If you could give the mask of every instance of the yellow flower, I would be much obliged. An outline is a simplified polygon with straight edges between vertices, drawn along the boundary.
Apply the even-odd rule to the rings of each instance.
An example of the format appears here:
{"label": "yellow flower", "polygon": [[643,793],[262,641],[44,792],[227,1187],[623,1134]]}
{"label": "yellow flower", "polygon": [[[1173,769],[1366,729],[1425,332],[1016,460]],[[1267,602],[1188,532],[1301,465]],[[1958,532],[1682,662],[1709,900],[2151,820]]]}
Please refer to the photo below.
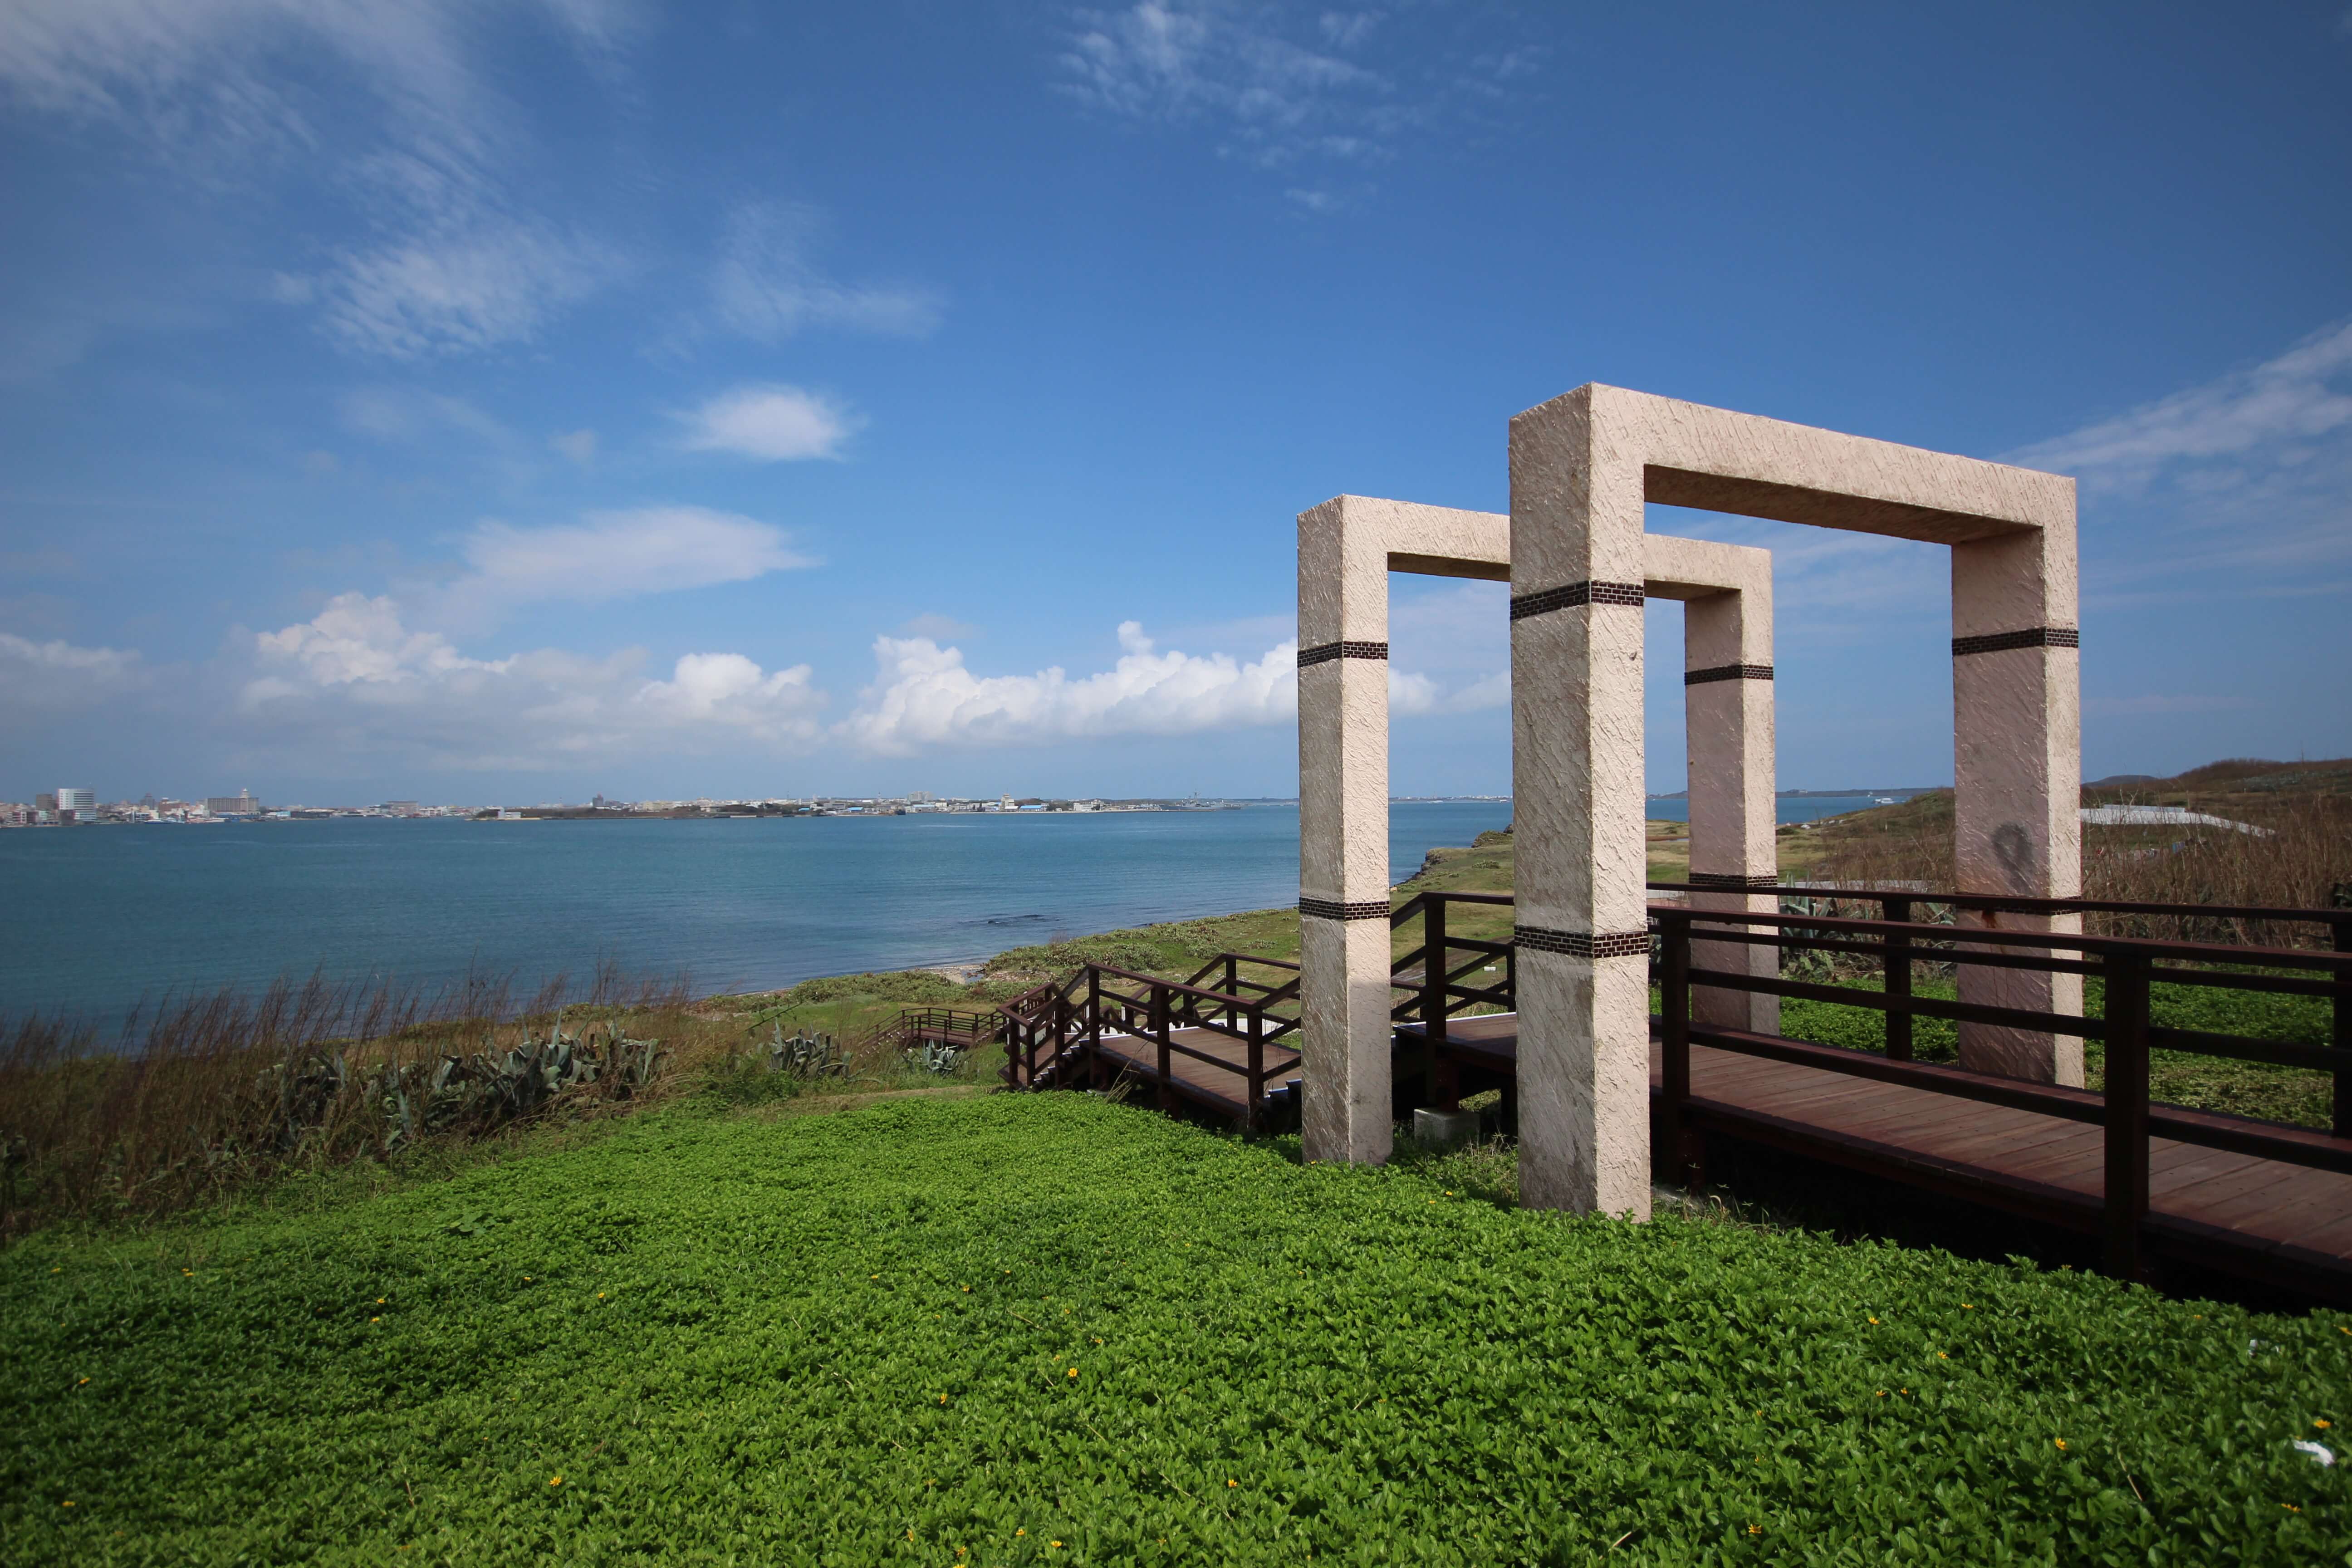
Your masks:
{"label": "yellow flower", "polygon": [[1937,1352],[1939,1359],[1949,1359],[1947,1352]]}
{"label": "yellow flower", "polygon": [[372,1316],[370,1321],[373,1323],[381,1321],[381,1318],[377,1316]]}
{"label": "yellow flower", "polygon": [[1049,1542],[1049,1545],[1055,1548],[1058,1548],[1062,1546],[1063,1542],[1058,1540]]}
{"label": "yellow flower", "polygon": [[1883,1390],[1884,1389],[1875,1391],[1875,1397],[1885,1397],[1886,1391]]}
{"label": "yellow flower", "polygon": [[1229,1479],[1228,1483],[1229,1489],[1237,1488],[1237,1480]]}
{"label": "yellow flower", "polygon": [[84,1376],[79,1380],[77,1386],[85,1384],[91,1380],[88,1377]]}
{"label": "yellow flower", "polygon": [[948,1403],[948,1395],[942,1394],[940,1397],[939,1402],[943,1405]]}
{"label": "yellow flower", "polygon": [[385,1304],[389,1298],[377,1298],[377,1304]]}
{"label": "yellow flower", "polygon": [[551,1487],[561,1486],[562,1479],[560,1474],[555,1476],[551,1477],[550,1483]]}
{"label": "yellow flower", "polygon": [[2062,1438],[2057,1439],[2053,1439],[2056,1447],[2062,1451],[2067,1449],[2067,1443]]}
{"label": "yellow flower", "polygon": [[65,1500],[61,1505],[65,1507],[72,1507],[76,1505],[72,1500]]}
{"label": "yellow flower", "polygon": [[606,1300],[606,1292],[597,1292],[597,1299],[602,1300]]}
{"label": "yellow flower", "polygon": [[2313,1424],[2315,1428],[2327,1429],[2332,1426],[2332,1422],[2323,1418],[2315,1418]]}
{"label": "yellow flower", "polygon": [[2302,1512],[2301,1509],[2296,1505],[2283,1503],[2281,1506],[2290,1511],[2298,1512]]}
{"label": "yellow flower", "polygon": [[1020,1528],[1015,1531],[1016,1537],[1025,1536],[1025,1528]]}
{"label": "yellow flower", "polygon": [[1880,1321],[1875,1316],[1870,1316],[1867,1321],[1871,1325],[1878,1325]]}
{"label": "yellow flower", "polygon": [[1067,1375],[1069,1378],[1074,1379],[1078,1375],[1078,1372],[1076,1368],[1073,1367],[1068,1369]]}
{"label": "yellow flower", "polygon": [[1747,1532],[1750,1535],[1757,1535],[1762,1533],[1760,1525],[1751,1524],[1747,1527]]}
{"label": "yellow flower", "polygon": [[1961,1303],[1962,1310],[1973,1310],[1971,1304],[1968,1303]]}

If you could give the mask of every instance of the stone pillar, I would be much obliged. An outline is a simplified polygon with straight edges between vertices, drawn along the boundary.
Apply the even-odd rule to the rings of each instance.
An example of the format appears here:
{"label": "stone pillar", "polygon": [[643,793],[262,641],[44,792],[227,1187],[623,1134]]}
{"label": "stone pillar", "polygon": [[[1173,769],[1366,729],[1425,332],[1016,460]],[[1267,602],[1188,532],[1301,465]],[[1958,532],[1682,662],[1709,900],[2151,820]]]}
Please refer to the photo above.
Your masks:
{"label": "stone pillar", "polygon": [[1307,1159],[1377,1164],[1390,1157],[1392,1141],[1388,832],[1387,550],[1383,530],[1355,498],[1342,496],[1299,515],[1298,685],[1301,832],[1301,1047],[1304,1058],[1303,1153]]}
{"label": "stone pillar", "polygon": [[[2056,898],[2080,897],[2080,714],[2075,540],[2070,493],[2064,515],[2033,530],[2003,532],[1953,545],[1951,556],[1956,764],[1956,880],[1959,892]],[[2076,1087],[2084,1083],[2082,1039],[1984,1025],[1959,1025],[1959,1065],[1980,1071]],[[1960,966],[1958,993],[1963,1002],[2067,1013],[2082,1010],[2082,977]],[[1958,922],[2003,929],[2080,932],[2080,916],[1961,912]]]}
{"label": "stone pillar", "polygon": [[1588,386],[1514,417],[1510,431],[1512,646],[1521,1191],[1527,1205],[1648,1218],[1650,1201],[1643,684],[1643,470],[1639,457],[1610,451]]}
{"label": "stone pillar", "polygon": [[[1685,725],[1692,883],[1706,889],[1690,896],[1694,909],[1778,913],[1777,884],[1772,604],[1768,556],[1759,581],[1741,592],[1709,595],[1685,601]],[[1765,1034],[1779,1034],[1779,997],[1717,987],[1696,987],[1691,995],[1693,1021]],[[1777,948],[1722,942],[1694,942],[1694,966],[1772,977],[1778,973]]]}

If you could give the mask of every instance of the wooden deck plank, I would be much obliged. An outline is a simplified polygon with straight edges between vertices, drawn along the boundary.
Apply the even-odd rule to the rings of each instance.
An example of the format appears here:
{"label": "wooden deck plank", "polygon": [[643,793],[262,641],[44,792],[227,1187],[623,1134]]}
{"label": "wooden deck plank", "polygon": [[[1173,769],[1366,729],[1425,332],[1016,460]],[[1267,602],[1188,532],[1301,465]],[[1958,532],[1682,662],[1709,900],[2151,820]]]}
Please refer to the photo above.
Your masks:
{"label": "wooden deck plank", "polygon": [[[1952,1190],[2011,1213],[2038,1214],[2081,1230],[2092,1225],[2105,1187],[2104,1131],[2097,1124],[1961,1100],[1928,1089],[1702,1046],[1690,1048],[1694,1111],[1707,1124],[1853,1167]],[[2251,1268],[2273,1255],[2352,1285],[2352,1176],[2158,1137],[2149,1144],[2151,1219],[2174,1224],[2159,1237],[2169,1250],[2186,1248],[2223,1267],[2238,1257]],[[1517,1017],[1500,1015],[1451,1019],[1439,1048],[1467,1067],[1507,1074],[1516,1071]],[[1177,1054],[1171,1058],[1176,1093],[1238,1113],[1244,1075]],[[1183,1029],[1174,1037],[1238,1067],[1246,1059],[1246,1042],[1211,1030]],[[1148,1081],[1156,1076],[1156,1045],[1130,1036],[1104,1041],[1105,1053],[1130,1066]],[[1265,1047],[1269,1090],[1304,1073],[1288,1041]],[[1411,1073],[1424,1047],[1420,1025],[1399,1026],[1399,1071]],[[1663,1082],[1663,1050],[1653,1044],[1653,1093]]]}

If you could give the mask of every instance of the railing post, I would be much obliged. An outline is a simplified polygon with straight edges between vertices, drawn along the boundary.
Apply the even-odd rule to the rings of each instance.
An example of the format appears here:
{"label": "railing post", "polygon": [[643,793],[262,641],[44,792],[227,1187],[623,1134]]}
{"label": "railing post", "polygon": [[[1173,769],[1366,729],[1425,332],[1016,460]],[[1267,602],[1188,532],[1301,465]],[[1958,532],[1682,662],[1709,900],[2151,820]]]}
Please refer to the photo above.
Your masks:
{"label": "railing post", "polygon": [[1100,1048],[1101,1016],[1100,972],[1090,964],[1087,968],[1087,996],[1085,1019],[1078,1035],[1085,1040],[1090,1088],[1103,1089],[1102,1054]]}
{"label": "railing post", "polygon": [[[1223,994],[1230,999],[1238,997],[1238,956],[1228,952],[1224,960]],[[1223,1021],[1230,1026],[1235,1022],[1234,1013],[1237,1004],[1231,999],[1225,1005],[1225,1015]]]}
{"label": "railing post", "polygon": [[1419,1003],[1424,1034],[1425,1061],[1423,1079],[1423,1099],[1434,1108],[1452,1109],[1441,1076],[1440,1061],[1447,1037],[1447,942],[1446,900],[1441,894],[1423,894],[1424,946],[1423,960],[1424,977]]}
{"label": "railing post", "polygon": [[1247,1057],[1247,1111],[1244,1124],[1247,1131],[1254,1133],[1261,1131],[1264,1071],[1263,1041],[1263,1008],[1254,1007],[1248,1011]]}
{"label": "railing post", "polygon": [[1664,1139],[1672,1177],[1687,1188],[1702,1185],[1704,1177],[1684,1122],[1690,1089],[1690,916],[1683,910],[1661,910],[1662,961],[1661,967]]}
{"label": "railing post", "polygon": [[1163,1111],[1172,1113],[1176,1108],[1172,1081],[1168,993],[1159,982],[1150,984],[1149,1024],[1157,1046],[1157,1064],[1160,1106]]}
{"label": "railing post", "polygon": [[[2333,977],[2334,987],[2331,1045],[2339,1054],[2333,1079],[2332,1131],[2336,1137],[2352,1137],[2352,1074],[2342,1065],[2352,1054],[2352,965],[2338,966]],[[2335,951],[2340,954],[2352,954],[2352,918],[2340,918],[2332,922]],[[2339,898],[2346,890],[2345,884],[2336,889]]]}
{"label": "railing post", "polygon": [[2105,1265],[2108,1272],[2126,1279],[2139,1279],[2142,1270],[2141,1235],[2149,1198],[2148,1133],[2148,1028],[2150,962],[2139,953],[2118,948],[2105,952]]}
{"label": "railing post", "polygon": [[[1911,997],[1913,991],[1912,940],[1907,932],[1887,934],[1885,943],[1883,990],[1888,997]],[[1885,1016],[1885,1057],[1892,1060],[1908,1061],[1913,1058],[1913,1015],[1890,1009]],[[1890,897],[1884,900],[1884,917],[1888,922],[1907,923],[1912,916],[1909,899]]]}

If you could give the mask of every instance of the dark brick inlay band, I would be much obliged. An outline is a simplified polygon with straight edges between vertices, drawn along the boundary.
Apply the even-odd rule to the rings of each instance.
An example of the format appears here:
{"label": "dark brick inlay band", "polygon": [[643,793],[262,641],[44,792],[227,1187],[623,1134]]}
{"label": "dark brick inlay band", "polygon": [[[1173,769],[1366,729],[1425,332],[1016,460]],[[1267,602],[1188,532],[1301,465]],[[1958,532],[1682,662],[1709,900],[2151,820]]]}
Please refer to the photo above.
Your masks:
{"label": "dark brick inlay band", "polygon": [[2042,626],[2008,633],[1955,638],[1951,647],[1955,657],[2042,647],[2080,648],[2079,628]]}
{"label": "dark brick inlay band", "polygon": [[1646,956],[1650,951],[1650,936],[1646,930],[1614,933],[1591,933],[1557,931],[1546,928],[1514,925],[1514,944],[1535,951],[1553,952],[1588,959]]}
{"label": "dark brick inlay band", "polygon": [[1769,681],[1774,679],[1774,667],[1770,665],[1736,664],[1687,671],[1685,677],[1685,686],[1735,679],[1749,679]]}
{"label": "dark brick inlay band", "polygon": [[1385,660],[1389,658],[1389,645],[1384,642],[1355,641],[1339,641],[1301,649],[1297,656],[1297,665],[1301,668],[1343,658],[1358,658]]}
{"label": "dark brick inlay band", "polygon": [[1512,598],[1509,607],[1509,619],[1516,620],[1564,608],[1588,605],[1610,605],[1640,607],[1646,602],[1643,584],[1590,580]]}
{"label": "dark brick inlay band", "polygon": [[1779,874],[1752,874],[1691,872],[1686,879],[1694,887],[1727,890],[1772,890],[1780,885]]}
{"label": "dark brick inlay band", "polygon": [[1387,900],[1344,902],[1301,896],[1297,906],[1302,915],[1321,919],[1343,921],[1389,917],[1391,907]]}

